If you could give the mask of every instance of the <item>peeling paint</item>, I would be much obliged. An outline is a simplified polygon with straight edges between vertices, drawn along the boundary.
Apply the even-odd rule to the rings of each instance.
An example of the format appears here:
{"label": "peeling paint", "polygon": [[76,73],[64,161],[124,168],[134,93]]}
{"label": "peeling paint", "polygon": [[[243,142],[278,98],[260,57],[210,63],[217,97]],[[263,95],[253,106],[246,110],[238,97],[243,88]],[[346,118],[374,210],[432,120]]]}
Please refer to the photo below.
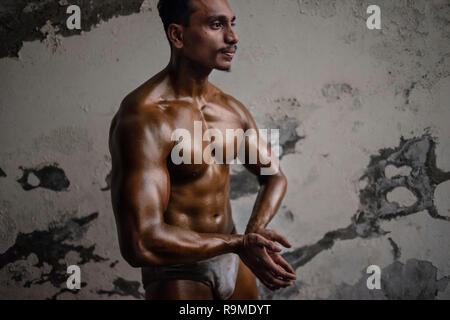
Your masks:
{"label": "peeling paint", "polygon": [[[67,288],[63,288],[49,298],[46,299],[49,300],[57,300],[57,297],[62,294],[67,292],[72,294],[75,295],[79,294],[80,290],[71,290]],[[81,289],[87,286],[87,284],[86,282],[82,282],[81,281],[80,286]]]}
{"label": "peeling paint", "polygon": [[141,285],[141,283],[137,281],[132,281],[126,280],[120,277],[117,277],[113,282],[114,288],[111,290],[98,290],[97,293],[101,295],[105,294],[106,295],[110,296],[114,295],[127,296],[132,296],[137,299],[141,299],[144,298],[144,294],[138,291]]}
{"label": "peeling paint", "polygon": [[0,58],[5,57],[17,57],[24,41],[45,40],[47,45],[55,51],[61,41],[60,36],[67,37],[90,31],[94,27],[102,21],[107,21],[113,17],[124,16],[139,12],[144,1],[142,0],[100,0],[94,1],[74,0],[70,1],[70,5],[78,5],[81,10],[81,26],[82,30],[68,30],[66,26],[66,21],[68,17],[66,13],[66,7],[69,3],[65,1],[48,0],[44,1],[28,0],[3,0],[0,6]]}
{"label": "peeling paint", "polygon": [[434,300],[439,292],[444,291],[450,281],[450,276],[445,276],[437,280],[437,269],[431,262],[414,259],[410,259],[404,264],[398,261],[393,262],[392,264],[382,269],[381,276],[381,290],[369,290],[366,283],[368,276],[365,269],[362,271],[363,277],[354,285],[342,284],[336,287],[331,297],[335,299],[360,299],[405,300]]}
{"label": "peeling paint", "polygon": [[[423,137],[406,140],[401,138],[400,146],[394,149],[381,149],[380,155],[371,157],[369,167],[364,175],[360,179],[368,178],[369,184],[360,194],[360,200],[361,206],[356,220],[360,219],[368,221],[375,218],[390,219],[411,214],[425,210],[434,218],[450,221],[450,217],[439,215],[433,201],[436,186],[450,179],[450,172],[442,172],[436,165],[436,156],[435,152],[436,146],[435,138],[426,133]],[[403,207],[393,203],[389,203],[386,198],[386,194],[397,187],[404,187],[411,191],[418,200],[415,204],[407,207]],[[390,179],[386,178],[384,174],[386,166],[390,164],[397,167],[408,166],[412,168],[410,176],[395,176]]]}
{"label": "peeling paint", "polygon": [[106,185],[105,187],[101,188],[101,191],[107,191],[111,190],[111,175],[112,171],[110,169],[110,171],[107,175],[105,179]]}
{"label": "peeling paint", "polygon": [[[299,127],[299,123],[297,119],[286,115],[280,119],[276,119],[272,118],[271,121],[266,124],[266,127],[272,129],[278,129],[280,135],[279,140],[279,144],[281,148],[281,153],[279,157],[280,161],[285,156],[289,154],[295,154],[295,149],[297,142],[306,138],[306,136],[299,136],[297,133],[297,128]],[[295,105],[299,102],[293,100],[286,100],[290,103],[294,103]]]}
{"label": "peeling paint", "polygon": [[[58,164],[54,163],[53,165],[47,165],[40,168],[32,169],[34,168],[23,168],[22,166],[18,167],[24,172],[21,178],[17,180],[21,185],[24,190],[28,191],[39,187],[59,192],[66,191],[70,184],[68,179],[65,174],[64,170],[58,167]],[[37,178],[38,180],[37,184],[32,184],[30,180],[30,175]]]}
{"label": "peeling paint", "polygon": [[21,282],[29,268],[21,268],[20,265],[22,260],[30,259],[29,264],[36,268],[41,269],[41,273],[34,278],[28,279],[23,283],[23,287],[29,287],[32,285],[38,285],[49,282],[58,289],[67,279],[67,266],[65,261],[66,255],[71,252],[75,252],[79,255],[80,259],[76,264],[81,265],[91,262],[100,262],[109,260],[94,253],[95,245],[87,247],[80,245],[72,244],[83,237],[91,223],[98,218],[98,213],[93,213],[89,215],[81,218],[71,218],[61,223],[57,222],[49,226],[48,230],[37,230],[30,233],[19,233],[16,238],[14,245],[9,248],[4,252],[0,254],[0,270],[7,265],[11,274],[11,278],[17,282]]}
{"label": "peeling paint", "polygon": [[43,35],[45,37],[43,41],[46,47],[50,49],[52,53],[56,52],[60,46],[62,42],[62,38],[58,33],[60,30],[58,26],[53,26],[53,25],[50,20],[47,20],[45,25],[40,28],[39,30]]}
{"label": "peeling paint", "polygon": [[[399,147],[393,148],[388,148],[380,150],[378,155],[372,156],[368,167],[360,178],[360,180],[368,179],[366,187],[360,191],[360,204],[356,214],[352,218],[352,223],[346,227],[327,232],[318,242],[298,248],[283,254],[284,258],[296,269],[306,264],[322,251],[332,248],[337,240],[349,240],[357,238],[370,238],[383,236],[390,233],[379,228],[379,221],[396,219],[426,210],[432,218],[450,221],[450,216],[442,216],[437,211],[433,199],[436,186],[450,179],[450,172],[444,172],[437,168],[435,151],[436,145],[435,138],[426,132],[422,137],[405,140],[402,136]],[[386,198],[387,193],[394,189],[402,186],[411,190],[417,198],[417,202],[410,206],[404,207],[396,203],[389,203]],[[412,168],[411,176],[395,176],[389,179],[384,176],[387,165],[399,167],[407,166]],[[261,287],[262,295],[266,297],[286,297],[283,289],[275,294],[269,292],[267,288]]]}
{"label": "peeling paint", "polygon": [[115,261],[110,264],[110,268],[114,268],[117,264],[119,261],[120,260],[117,260]]}
{"label": "peeling paint", "polygon": [[411,174],[412,168],[408,166],[404,166],[400,168],[398,168],[392,165],[387,165],[385,170],[385,174],[386,178],[390,179],[395,176],[398,175],[404,176],[408,176]]}
{"label": "peeling paint", "polygon": [[401,254],[401,250],[395,241],[390,237],[388,239],[392,247],[392,251],[394,260],[398,260],[400,258]]}
{"label": "peeling paint", "polygon": [[391,203],[395,202],[399,204],[400,206],[407,207],[412,206],[417,200],[413,193],[408,189],[404,187],[398,187],[389,192],[386,195],[386,199]]}

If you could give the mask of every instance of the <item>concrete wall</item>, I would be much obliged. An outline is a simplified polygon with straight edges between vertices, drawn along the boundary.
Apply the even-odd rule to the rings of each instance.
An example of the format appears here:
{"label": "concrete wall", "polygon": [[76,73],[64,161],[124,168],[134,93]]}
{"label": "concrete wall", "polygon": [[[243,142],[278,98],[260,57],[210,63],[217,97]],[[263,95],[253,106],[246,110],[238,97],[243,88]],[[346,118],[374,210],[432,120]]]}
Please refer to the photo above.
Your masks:
{"label": "concrete wall", "polygon": [[[450,0],[390,1],[229,0],[238,18],[239,49],[231,73],[213,72],[211,81],[244,103],[252,113],[260,127],[281,129],[282,167],[288,177],[289,188],[279,212],[270,225],[288,237],[295,246],[284,255],[296,267],[298,279],[293,287],[273,293],[260,287],[261,296],[270,299],[398,299],[403,298],[450,299],[450,31]],[[139,270],[129,267],[120,256],[109,190],[110,157],[107,145],[109,123],[124,95],[162,69],[169,60],[169,49],[156,8],[156,0],[64,1],[29,1],[5,0],[0,6],[0,299],[143,299]],[[244,230],[258,190],[256,180],[240,168],[233,168],[231,199],[238,231]],[[69,31],[65,26],[67,4],[79,4],[82,10],[82,31]],[[79,264],[82,274],[82,289],[75,293],[66,289],[66,266]],[[382,11],[382,30],[367,30],[366,10],[369,4],[378,4]],[[366,285],[370,264],[381,268],[381,290],[369,290]]]}

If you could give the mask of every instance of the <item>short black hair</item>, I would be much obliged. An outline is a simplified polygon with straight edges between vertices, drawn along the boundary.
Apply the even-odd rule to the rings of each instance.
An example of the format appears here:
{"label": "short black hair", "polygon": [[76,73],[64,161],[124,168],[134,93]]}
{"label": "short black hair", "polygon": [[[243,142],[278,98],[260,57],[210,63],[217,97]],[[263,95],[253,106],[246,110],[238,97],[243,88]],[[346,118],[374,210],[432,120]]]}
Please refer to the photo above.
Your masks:
{"label": "short black hair", "polygon": [[159,12],[160,17],[163,23],[166,36],[168,36],[168,27],[172,24],[178,24],[189,28],[190,17],[195,10],[195,9],[190,2],[190,0],[159,0],[157,7]]}

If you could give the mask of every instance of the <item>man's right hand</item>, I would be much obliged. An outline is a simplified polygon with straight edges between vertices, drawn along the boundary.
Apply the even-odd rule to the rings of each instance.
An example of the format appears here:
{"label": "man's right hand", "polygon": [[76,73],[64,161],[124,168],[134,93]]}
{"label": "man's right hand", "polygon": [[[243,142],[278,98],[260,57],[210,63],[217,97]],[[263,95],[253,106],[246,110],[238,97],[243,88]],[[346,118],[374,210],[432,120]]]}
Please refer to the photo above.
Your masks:
{"label": "man's right hand", "polygon": [[272,241],[267,239],[260,235],[255,233],[250,233],[243,235],[243,242],[241,250],[239,251],[239,255],[242,260],[262,283],[272,291],[292,285],[292,280],[296,280],[296,276],[295,273],[289,272],[279,264],[275,263],[267,251],[279,253],[282,249],[282,248]]}

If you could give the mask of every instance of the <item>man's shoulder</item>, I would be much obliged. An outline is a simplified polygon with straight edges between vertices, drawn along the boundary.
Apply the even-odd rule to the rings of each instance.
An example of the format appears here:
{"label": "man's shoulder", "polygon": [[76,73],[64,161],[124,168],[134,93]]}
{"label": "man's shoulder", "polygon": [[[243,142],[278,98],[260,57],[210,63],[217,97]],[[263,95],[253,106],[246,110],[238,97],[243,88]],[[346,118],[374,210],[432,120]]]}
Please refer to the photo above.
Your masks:
{"label": "man's shoulder", "polygon": [[118,119],[123,122],[139,122],[143,124],[148,123],[153,123],[157,122],[164,123],[169,122],[169,118],[165,112],[165,108],[158,103],[151,101],[143,101],[135,99],[131,96],[127,96],[122,102],[119,110],[116,115]]}
{"label": "man's shoulder", "polygon": [[111,131],[116,131],[115,138],[127,143],[127,140],[133,140],[146,141],[153,138],[160,140],[160,143],[170,143],[170,139],[173,128],[173,123],[165,111],[164,107],[155,102],[143,101],[137,98],[132,94],[128,94],[123,100],[112,122]]}
{"label": "man's shoulder", "polygon": [[130,116],[143,116],[147,115],[154,116],[161,116],[161,111],[165,110],[160,106],[161,97],[164,93],[167,79],[165,79],[163,70],[132,91],[127,94],[123,99],[120,105],[121,116],[129,117]]}

